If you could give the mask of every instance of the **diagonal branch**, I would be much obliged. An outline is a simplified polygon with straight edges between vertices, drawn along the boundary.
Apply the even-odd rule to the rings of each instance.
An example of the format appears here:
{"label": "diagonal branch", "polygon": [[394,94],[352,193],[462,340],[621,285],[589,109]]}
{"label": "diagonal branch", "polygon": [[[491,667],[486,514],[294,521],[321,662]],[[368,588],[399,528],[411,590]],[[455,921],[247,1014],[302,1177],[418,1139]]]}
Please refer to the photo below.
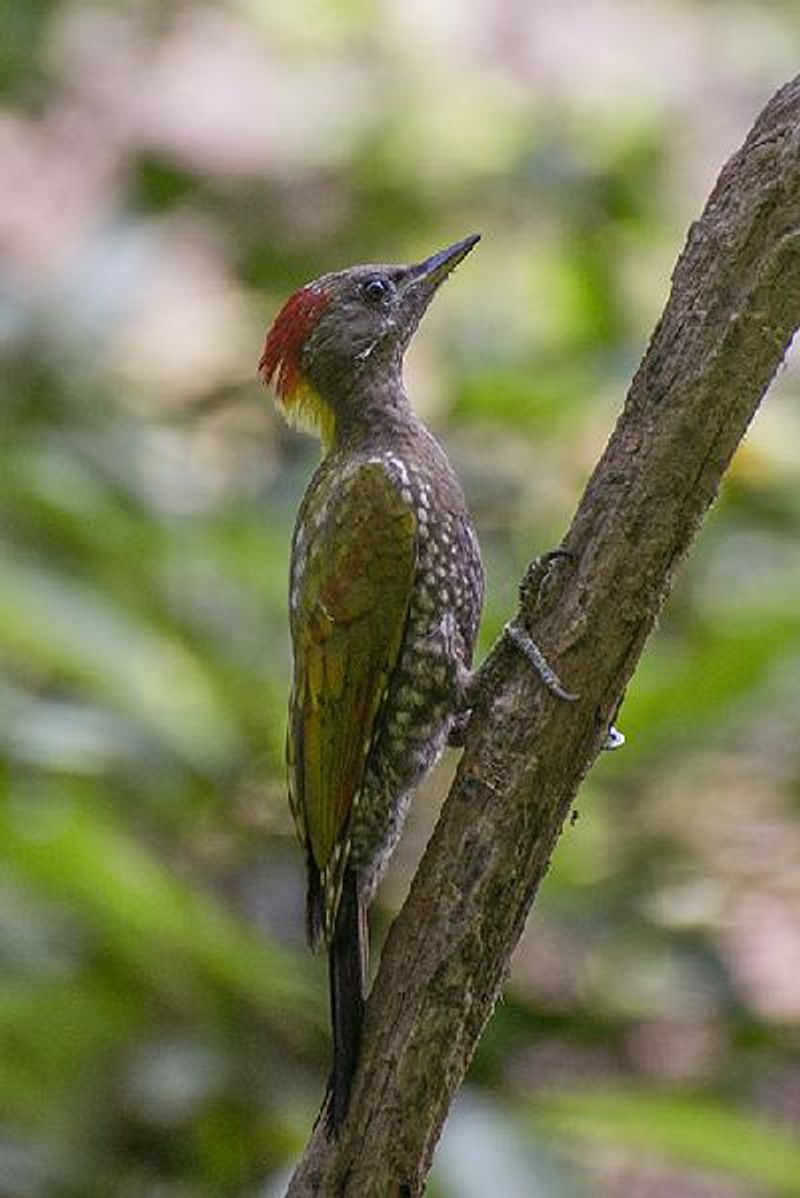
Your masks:
{"label": "diagonal branch", "polygon": [[368,1008],[365,1042],[348,1119],[338,1144],[330,1144],[318,1126],[289,1187],[288,1196],[335,1195],[411,1198],[421,1193],[441,1126],[507,976],[509,962],[577,788],[594,760],[682,559],[800,322],[800,76],[775,95],[724,170],[676,266],[670,298],[633,382],[616,429],[587,487],[564,543],[572,558],[553,563],[539,585],[522,585],[520,614],[566,683],[581,692],[574,705],[553,700],[514,648],[498,642],[485,666],[491,698],[474,716],[456,778],[405,904],[388,937]]}

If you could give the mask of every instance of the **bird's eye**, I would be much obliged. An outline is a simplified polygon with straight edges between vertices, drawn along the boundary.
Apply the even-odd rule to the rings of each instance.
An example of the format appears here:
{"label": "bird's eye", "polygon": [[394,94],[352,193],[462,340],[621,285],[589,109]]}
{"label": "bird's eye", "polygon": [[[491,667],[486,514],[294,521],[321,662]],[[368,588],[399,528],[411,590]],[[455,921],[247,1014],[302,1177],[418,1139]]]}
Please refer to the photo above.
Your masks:
{"label": "bird's eye", "polygon": [[379,277],[374,277],[367,280],[363,285],[362,291],[365,298],[371,303],[379,303],[387,296],[390,290],[390,284],[386,279]]}

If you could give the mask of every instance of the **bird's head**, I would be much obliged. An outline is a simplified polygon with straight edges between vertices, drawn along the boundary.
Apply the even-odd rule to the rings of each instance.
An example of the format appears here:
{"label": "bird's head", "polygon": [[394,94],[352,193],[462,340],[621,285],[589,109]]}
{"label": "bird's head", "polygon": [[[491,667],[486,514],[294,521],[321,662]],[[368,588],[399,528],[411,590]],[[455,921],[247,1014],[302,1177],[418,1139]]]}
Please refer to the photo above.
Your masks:
{"label": "bird's head", "polygon": [[273,385],[278,405],[289,423],[318,432],[327,448],[333,443],[337,420],[359,402],[366,384],[399,374],[403,354],[437,288],[480,239],[475,234],[414,265],[363,265],[324,275],[295,292],[283,306],[268,333],[258,368],[263,382]]}

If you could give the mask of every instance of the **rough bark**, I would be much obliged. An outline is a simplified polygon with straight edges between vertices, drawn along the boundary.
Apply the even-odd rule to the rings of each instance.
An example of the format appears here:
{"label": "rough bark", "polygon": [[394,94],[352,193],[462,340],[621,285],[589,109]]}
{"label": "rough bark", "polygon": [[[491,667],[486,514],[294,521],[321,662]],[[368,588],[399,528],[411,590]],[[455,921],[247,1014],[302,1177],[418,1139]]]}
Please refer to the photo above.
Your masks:
{"label": "rough bark", "polygon": [[594,760],[676,573],[730,461],[800,322],[800,76],[773,97],[742,146],[724,168],[700,219],[693,225],[673,275],[671,296],[633,383],[614,433],[585,491],[563,546],[572,554],[522,583],[520,616],[566,684],[581,693],[573,705],[547,694],[519,653],[500,641],[486,664],[490,697],[473,718],[459,770],[408,897],[388,937],[368,1007],[365,1041],[349,1115],[338,1144],[330,1143],[318,1125],[288,1189],[289,1198],[312,1195],[412,1198],[421,1194],[443,1121],[506,979],[510,959],[579,784]]}

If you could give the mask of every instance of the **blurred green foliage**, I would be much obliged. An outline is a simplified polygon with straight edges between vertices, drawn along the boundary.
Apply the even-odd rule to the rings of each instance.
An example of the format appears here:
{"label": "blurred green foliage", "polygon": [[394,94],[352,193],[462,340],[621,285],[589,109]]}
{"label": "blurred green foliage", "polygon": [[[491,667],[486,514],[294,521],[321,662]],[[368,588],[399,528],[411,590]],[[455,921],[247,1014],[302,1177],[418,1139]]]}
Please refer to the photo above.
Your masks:
{"label": "blurred green foliage", "polygon": [[[308,277],[361,259],[412,259],[477,228],[485,239],[428,315],[407,363],[411,395],[451,453],[477,518],[490,580],[481,645],[485,648],[508,617],[526,560],[557,543],[608,433],[664,297],[673,259],[717,172],[770,92],[789,75],[800,22],[792,4],[681,4],[522,3],[408,5],[242,0],[219,6],[8,1],[0,41],[0,344],[4,356],[0,390],[0,1196],[11,1198],[265,1198],[277,1194],[318,1108],[327,1061],[324,964],[309,958],[302,941],[303,876],[285,801],[282,756],[288,666],[285,583],[291,521],[318,450],[282,427],[254,379],[263,331],[280,300]],[[622,708],[626,750],[600,762],[581,794],[466,1089],[449,1122],[431,1186],[433,1196],[562,1194],[742,1196],[800,1193],[800,740],[800,410],[796,369],[790,360],[742,449]],[[376,941],[400,900],[447,783],[450,760],[423,789],[375,917]]]}
{"label": "blurred green foliage", "polygon": [[533,1122],[539,1129],[543,1125],[561,1135],[605,1139],[617,1138],[624,1143],[658,1151],[676,1160],[707,1167],[756,1184],[779,1194],[796,1195],[800,1166],[800,1144],[791,1136],[783,1134],[751,1117],[743,1118],[735,1109],[695,1096],[674,1096],[629,1090],[618,1092],[597,1089],[586,1093],[554,1093],[547,1096],[532,1115]]}

